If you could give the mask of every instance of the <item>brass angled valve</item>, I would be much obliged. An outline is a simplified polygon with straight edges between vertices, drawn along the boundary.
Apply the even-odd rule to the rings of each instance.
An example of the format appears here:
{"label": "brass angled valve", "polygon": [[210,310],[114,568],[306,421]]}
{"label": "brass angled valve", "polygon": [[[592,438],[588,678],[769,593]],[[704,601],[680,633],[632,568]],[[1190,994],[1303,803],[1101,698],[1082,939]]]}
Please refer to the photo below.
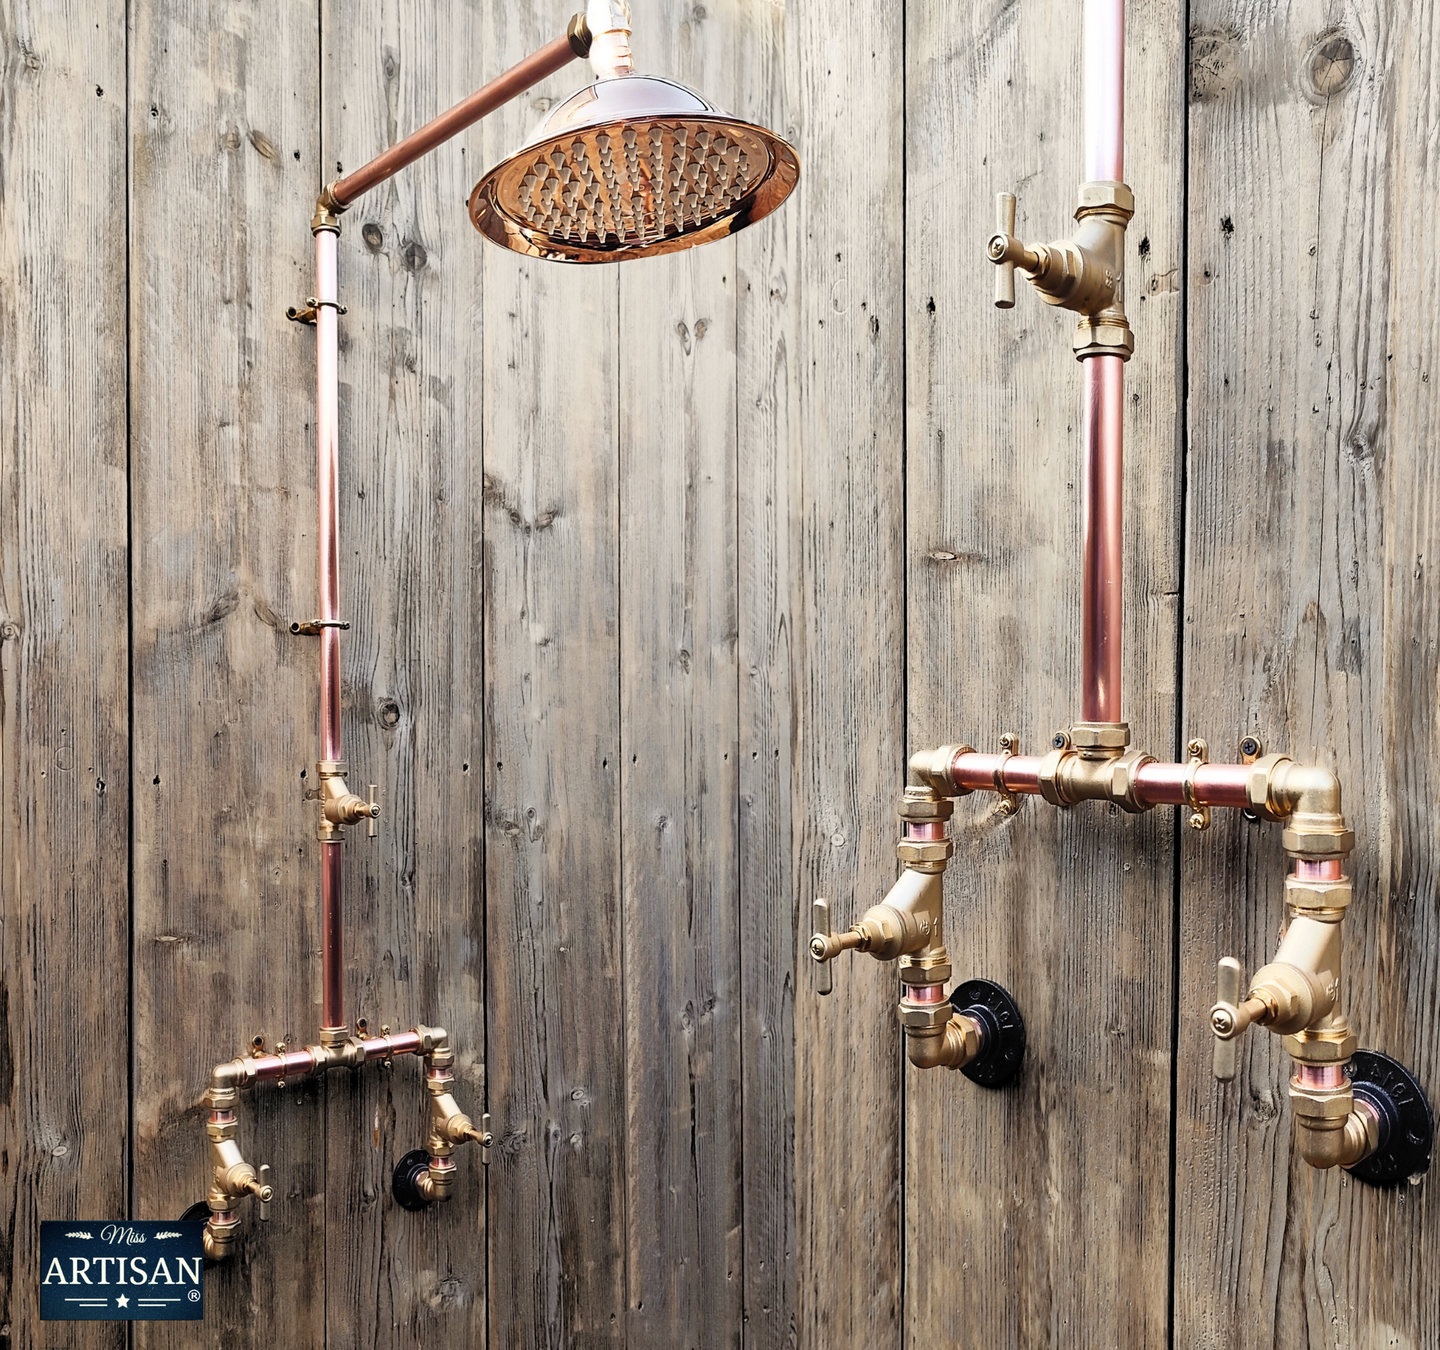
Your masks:
{"label": "brass angled valve", "polygon": [[905,1034],[908,1058],[918,1068],[956,1068],[981,1085],[999,1087],[1016,1077],[1024,1060],[1025,1032],[1020,1011],[1006,990],[986,980],[964,981],[947,1000],[943,990],[953,971],[943,939],[943,879],[954,846],[944,832],[954,804],[925,785],[908,787],[899,808],[904,830],[896,850],[905,870],[881,902],[871,907],[847,930],[837,934],[831,930],[829,902],[819,899],[814,904],[815,929],[808,947],[817,966],[816,991],[824,996],[834,989],[828,963],[845,951],[862,951],[881,961],[899,958],[901,993],[897,1014]]}
{"label": "brass angled valve", "polygon": [[1288,925],[1274,959],[1246,983],[1240,961],[1228,956],[1218,962],[1216,1001],[1210,1010],[1215,1078],[1226,1082],[1237,1076],[1237,1038],[1252,1026],[1264,1026],[1282,1037],[1293,1064],[1289,1093],[1298,1151],[1315,1168],[1345,1167],[1364,1180],[1385,1184],[1424,1171],[1428,1166],[1434,1124],[1423,1090],[1405,1067],[1379,1052],[1361,1051],[1339,1004],[1342,957],[1341,926],[1351,900],[1351,883],[1339,865],[1354,841],[1338,811],[1338,787],[1332,810],[1293,811],[1285,837],[1296,868],[1286,879]]}
{"label": "brass angled valve", "polygon": [[1072,345],[1078,358],[1106,353],[1128,359],[1135,345],[1123,305],[1124,228],[1135,212],[1133,194],[1125,183],[1097,181],[1081,184],[1075,215],[1077,227],[1071,238],[1046,244],[1027,245],[1014,236],[1016,199],[1013,193],[997,193],[997,229],[986,244],[987,257],[998,267],[994,304],[1002,310],[1015,304],[1014,273],[1017,266],[1046,303],[1074,311],[1083,316]]}
{"label": "brass angled valve", "polygon": [[375,837],[378,831],[375,823],[379,816],[378,785],[370,783],[367,798],[362,798],[348,789],[344,776],[348,769],[347,762],[322,760],[317,763],[318,788],[310,796],[320,802],[321,810],[316,836],[323,842],[335,842],[342,838],[344,826],[366,821],[368,836]]}

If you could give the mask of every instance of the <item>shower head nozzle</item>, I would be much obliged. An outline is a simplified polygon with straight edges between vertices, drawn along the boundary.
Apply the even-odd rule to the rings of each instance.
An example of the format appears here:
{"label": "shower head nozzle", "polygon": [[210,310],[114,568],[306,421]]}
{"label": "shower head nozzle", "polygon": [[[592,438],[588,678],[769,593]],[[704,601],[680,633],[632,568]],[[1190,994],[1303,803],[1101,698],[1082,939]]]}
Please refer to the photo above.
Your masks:
{"label": "shower head nozzle", "polygon": [[568,262],[606,262],[664,254],[735,233],[777,209],[799,181],[799,163],[792,146],[769,131],[721,112],[691,89],[661,78],[629,75],[590,84],[551,110],[523,148],[497,165],[474,187],[468,207],[473,224],[488,239],[523,254]]}

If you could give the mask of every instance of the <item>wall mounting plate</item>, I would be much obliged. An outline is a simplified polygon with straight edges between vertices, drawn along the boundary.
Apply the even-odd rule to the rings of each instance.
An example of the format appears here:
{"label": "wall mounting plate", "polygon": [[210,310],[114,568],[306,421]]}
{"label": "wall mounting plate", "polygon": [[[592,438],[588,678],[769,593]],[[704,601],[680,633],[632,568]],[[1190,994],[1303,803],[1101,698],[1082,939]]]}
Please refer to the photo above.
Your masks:
{"label": "wall mounting plate", "polygon": [[1021,1071],[1026,1047],[1025,1026],[1018,1006],[1012,996],[1001,986],[985,979],[973,979],[962,982],[952,993],[950,1001],[955,1010],[980,1022],[985,1029],[986,1050],[975,1061],[960,1070],[964,1075],[983,1087],[999,1088],[1013,1081]]}
{"label": "wall mounting plate", "polygon": [[1434,1115],[1421,1085],[1405,1066],[1381,1052],[1357,1050],[1346,1068],[1356,1097],[1364,1099],[1378,1110],[1387,1126],[1385,1144],[1348,1171],[1367,1183],[1383,1186],[1399,1184],[1426,1172],[1430,1165],[1434,1134]]}

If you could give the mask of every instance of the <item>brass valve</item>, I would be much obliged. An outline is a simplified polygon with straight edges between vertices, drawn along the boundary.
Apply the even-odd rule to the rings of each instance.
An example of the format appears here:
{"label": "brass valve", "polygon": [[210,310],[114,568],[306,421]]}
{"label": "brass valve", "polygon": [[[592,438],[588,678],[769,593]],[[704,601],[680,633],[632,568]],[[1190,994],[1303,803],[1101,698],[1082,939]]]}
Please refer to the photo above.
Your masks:
{"label": "brass valve", "polygon": [[1005,310],[1014,306],[1014,271],[1018,267],[1046,303],[1078,312],[1082,318],[1072,345],[1077,357],[1109,353],[1128,360],[1135,344],[1123,307],[1124,240],[1126,227],[1134,212],[1134,197],[1126,183],[1097,180],[1081,184],[1075,214],[1077,225],[1072,237],[1050,243],[1028,245],[1014,236],[1016,197],[1007,191],[997,194],[997,230],[987,241],[986,254],[998,269],[994,305]]}
{"label": "brass valve", "polygon": [[1237,1039],[1253,1023],[1266,1020],[1268,1009],[1263,1001],[1254,997],[1242,1000],[1243,968],[1237,958],[1224,957],[1217,964],[1216,1002],[1210,1012],[1211,1027],[1215,1038],[1213,1065],[1214,1078],[1223,1081],[1234,1080],[1237,1070]]}

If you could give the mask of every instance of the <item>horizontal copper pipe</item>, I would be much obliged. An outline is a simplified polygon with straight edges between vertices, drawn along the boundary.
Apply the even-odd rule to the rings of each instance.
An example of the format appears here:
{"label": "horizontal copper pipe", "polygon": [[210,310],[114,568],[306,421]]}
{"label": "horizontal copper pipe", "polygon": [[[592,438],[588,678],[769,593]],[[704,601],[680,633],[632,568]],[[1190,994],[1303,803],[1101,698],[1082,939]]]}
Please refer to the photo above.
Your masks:
{"label": "horizontal copper pipe", "polygon": [[552,41],[464,100],[333,185],[331,195],[336,205],[344,209],[369,190],[576,59],[578,54],[566,34]]}
{"label": "horizontal copper pipe", "polygon": [[[1198,805],[1243,809],[1249,805],[1247,786],[1251,769],[1244,764],[1205,764],[1195,770],[1194,785]],[[1136,773],[1136,796],[1147,806],[1188,804],[1184,788],[1185,777],[1190,770],[1187,764],[1153,762],[1138,769]]]}
{"label": "horizontal copper pipe", "polygon": [[362,1041],[367,1060],[384,1058],[400,1054],[415,1054],[421,1052],[420,1036],[414,1030],[385,1037],[369,1038]]}
{"label": "horizontal copper pipe", "polygon": [[[967,790],[998,790],[1002,783],[1006,791],[1019,794],[1039,794],[1040,757],[967,752],[956,756],[951,765],[951,776],[956,785]],[[1247,786],[1251,770],[1244,764],[1206,764],[1193,771],[1197,805],[1241,809],[1249,805]],[[1136,796],[1145,807],[1188,804],[1183,783],[1191,768],[1187,764],[1151,762],[1136,770]]]}
{"label": "horizontal copper pipe", "polygon": [[259,1056],[253,1060],[257,1079],[261,1081],[300,1078],[314,1071],[317,1063],[309,1050]]}
{"label": "horizontal copper pipe", "polygon": [[974,753],[959,754],[953,762],[951,771],[953,779],[958,786],[970,790],[998,790],[995,774],[1001,771],[1004,788],[1009,792],[1039,794],[1039,769],[1041,762],[1039,757]]}

